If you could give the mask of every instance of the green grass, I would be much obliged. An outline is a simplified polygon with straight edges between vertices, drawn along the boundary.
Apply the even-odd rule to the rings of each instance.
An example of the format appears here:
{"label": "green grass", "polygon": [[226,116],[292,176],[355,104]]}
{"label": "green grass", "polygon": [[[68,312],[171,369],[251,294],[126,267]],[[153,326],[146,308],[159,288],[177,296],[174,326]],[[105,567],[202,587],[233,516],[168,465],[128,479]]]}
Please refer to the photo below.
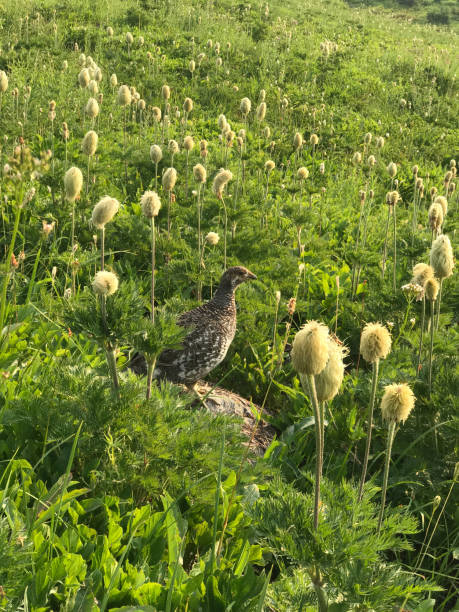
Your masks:
{"label": "green grass", "polygon": [[[266,3],[117,1],[97,3],[20,0],[0,6],[1,43],[0,66],[10,80],[0,108],[1,283],[0,388],[0,610],[226,610],[330,610],[453,610],[458,586],[457,467],[458,437],[457,272],[443,282],[439,327],[434,336],[433,387],[429,398],[427,330],[420,372],[416,372],[421,303],[407,301],[400,288],[410,281],[413,264],[429,261],[431,238],[428,216],[432,187],[444,194],[444,178],[459,143],[458,36],[456,7],[445,2],[430,4],[311,2]],[[207,379],[264,405],[278,434],[263,458],[247,453],[238,419],[210,414],[174,385],[153,385],[151,399],[145,400],[145,382],[125,368],[130,351],[139,350],[153,354],[181,340],[174,323],[176,313],[197,305],[197,287],[201,282],[204,301],[213,294],[223,270],[223,207],[212,191],[212,180],[222,166],[234,174],[226,189],[228,265],[246,265],[259,279],[238,289],[238,331],[225,360]],[[312,527],[315,454],[313,410],[282,348],[309,319],[322,320],[350,348],[342,389],[326,411],[323,492],[318,531]],[[374,320],[391,326],[392,352],[380,364],[366,491],[360,504],[357,499],[366,435],[366,415],[371,388],[371,369],[358,354],[362,325]],[[414,412],[395,435],[382,530],[377,530],[386,433],[378,411],[384,385],[407,382],[417,396]],[[107,298],[105,324],[90,285],[100,261],[100,237],[90,223],[93,206],[106,194],[118,199],[122,207],[105,229],[105,267],[119,276],[119,291]],[[162,206],[156,221],[156,320],[150,324],[151,228],[139,205],[144,190],[156,188],[155,167],[148,154],[152,143],[163,147],[157,180]],[[202,192],[202,234],[218,232],[220,243],[204,247],[204,268],[199,264],[195,183],[190,169],[200,162],[200,139],[208,141],[207,183]],[[81,52],[102,69],[100,113],[93,125],[82,113],[90,94],[78,86]],[[161,175],[171,162],[166,140],[173,138],[182,146],[185,134],[194,136],[187,180],[185,151],[173,156],[178,178],[171,207],[171,236],[167,235],[168,195],[161,186]],[[397,206],[397,265],[394,292],[392,223],[384,279],[382,273],[388,191],[397,187],[402,199]],[[71,252],[72,205],[64,198],[63,175],[73,164],[83,171],[83,191],[75,206],[75,254]],[[141,115],[135,103],[128,109],[124,144],[124,112],[115,99],[120,84],[134,85],[147,107]],[[457,250],[458,189],[450,195],[443,229]],[[87,184],[87,158],[81,150],[82,138],[93,127],[100,139]],[[155,125],[151,107],[166,108],[160,90],[166,82],[171,88],[169,127]],[[415,163],[426,187],[414,233],[412,229]],[[234,132],[232,147],[221,141],[217,118],[224,113]],[[449,25],[426,24],[428,12],[449,10]],[[260,126],[255,117],[261,89],[266,91],[267,115]],[[106,353],[116,356],[120,386],[118,398],[112,387],[113,363]],[[249,97],[253,106],[247,121],[240,113],[240,99]],[[194,106],[184,126],[183,102],[192,97]],[[300,165],[310,173],[301,187],[295,174]],[[297,131],[305,141],[297,156],[292,143]],[[267,185],[264,164],[269,159],[276,163]],[[395,185],[386,169],[391,161],[398,165]],[[47,105],[56,101],[56,117],[51,124]],[[241,129],[247,131],[242,152],[236,139]],[[357,248],[361,202],[360,190],[366,191]],[[28,204],[19,206],[32,186],[36,191]],[[64,120],[71,134],[66,144],[61,136]],[[55,224],[48,237],[43,235],[43,222]],[[361,165],[352,162],[355,151],[364,156]],[[129,50],[125,38],[129,30],[135,39]],[[69,298],[75,268],[76,295]],[[320,139],[314,149],[309,142],[312,133]],[[109,85],[116,72],[118,87]]]}

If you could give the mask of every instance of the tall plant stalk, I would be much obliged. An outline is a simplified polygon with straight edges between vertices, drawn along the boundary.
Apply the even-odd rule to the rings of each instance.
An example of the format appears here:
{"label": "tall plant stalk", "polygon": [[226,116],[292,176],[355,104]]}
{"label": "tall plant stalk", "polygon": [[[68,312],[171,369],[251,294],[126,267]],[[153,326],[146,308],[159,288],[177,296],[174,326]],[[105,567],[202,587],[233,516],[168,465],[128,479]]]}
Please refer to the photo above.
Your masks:
{"label": "tall plant stalk", "polygon": [[365,480],[367,471],[369,454],[371,442],[373,421],[374,408],[377,385],[379,370],[379,357],[372,364],[372,382],[370,400],[368,411],[368,415],[367,432],[365,452],[360,483],[359,490],[358,499],[359,503],[362,499]]}
{"label": "tall plant stalk", "polygon": [[[17,201],[13,230],[6,259],[6,269],[2,288],[0,312],[0,330],[3,329],[5,317],[7,290],[10,278],[10,268],[16,239],[18,231],[21,213],[22,208]],[[22,201],[22,189],[18,200]]]}
{"label": "tall plant stalk", "polygon": [[429,371],[428,378],[429,394],[429,398],[431,397],[432,381],[432,363],[433,347],[435,324],[435,307],[434,309],[435,301],[431,299],[430,304],[430,335],[429,358]]}
{"label": "tall plant stalk", "polygon": [[420,328],[420,336],[419,343],[418,356],[416,368],[416,375],[418,377],[421,365],[421,360],[423,344],[423,338],[425,322],[425,312],[426,308],[425,303],[426,299],[424,294],[422,300],[422,308]]}
{"label": "tall plant stalk", "polygon": [[378,520],[378,525],[377,530],[379,534],[383,520],[385,505],[386,496],[391,455],[393,442],[395,435],[396,424],[395,421],[390,421],[388,427],[388,431],[386,449],[385,464],[384,468],[383,481],[381,501],[380,510]]}

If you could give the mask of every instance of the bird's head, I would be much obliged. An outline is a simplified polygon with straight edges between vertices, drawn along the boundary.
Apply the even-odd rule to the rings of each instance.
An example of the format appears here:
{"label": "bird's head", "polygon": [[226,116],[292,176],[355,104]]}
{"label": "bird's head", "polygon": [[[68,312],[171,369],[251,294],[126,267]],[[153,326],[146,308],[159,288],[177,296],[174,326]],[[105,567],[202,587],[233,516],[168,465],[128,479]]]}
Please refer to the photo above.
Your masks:
{"label": "bird's head", "polygon": [[246,268],[242,266],[235,266],[227,269],[223,275],[221,279],[221,285],[226,287],[230,287],[234,290],[241,284],[247,281],[257,279],[256,275],[251,272]]}

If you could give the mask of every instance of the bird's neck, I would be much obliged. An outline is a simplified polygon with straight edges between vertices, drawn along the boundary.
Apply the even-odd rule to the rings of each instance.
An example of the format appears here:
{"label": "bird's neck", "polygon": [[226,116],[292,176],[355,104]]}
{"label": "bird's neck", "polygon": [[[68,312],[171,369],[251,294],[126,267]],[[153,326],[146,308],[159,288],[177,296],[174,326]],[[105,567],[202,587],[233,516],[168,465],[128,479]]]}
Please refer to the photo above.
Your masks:
{"label": "bird's neck", "polygon": [[234,290],[230,283],[222,281],[219,286],[213,298],[213,302],[218,305],[224,307],[228,307],[235,306]]}

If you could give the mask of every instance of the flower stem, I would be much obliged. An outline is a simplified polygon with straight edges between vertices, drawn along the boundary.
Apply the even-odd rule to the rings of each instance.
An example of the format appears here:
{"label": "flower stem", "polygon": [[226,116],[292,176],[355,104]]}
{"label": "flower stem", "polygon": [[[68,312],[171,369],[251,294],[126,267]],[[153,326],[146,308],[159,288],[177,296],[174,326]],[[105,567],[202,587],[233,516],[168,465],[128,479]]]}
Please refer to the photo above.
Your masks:
{"label": "flower stem", "polygon": [[386,451],[385,464],[384,470],[382,492],[381,503],[378,521],[378,534],[380,533],[384,512],[387,489],[389,469],[392,449],[393,442],[395,435],[395,430],[396,424],[394,420],[389,423],[388,431]]}
{"label": "flower stem", "polygon": [[319,508],[320,502],[320,487],[322,471],[322,459],[323,455],[322,440],[322,430],[320,410],[316,392],[314,375],[307,375],[306,378],[308,382],[309,394],[314,411],[316,442],[316,463],[315,486],[314,518],[314,530],[318,529]]}
{"label": "flower stem", "polygon": [[376,359],[372,365],[373,372],[372,373],[372,383],[369,408],[368,412],[367,435],[365,452],[361,477],[358,498],[359,503],[362,498],[364,485],[366,477],[371,440],[372,435],[373,415],[379,369],[379,359]]}
{"label": "flower stem", "polygon": [[421,363],[421,359],[423,343],[423,339],[425,320],[425,294],[422,300],[422,309],[420,329],[420,337],[419,344],[418,357],[416,369],[416,376],[418,376],[420,371]]}
{"label": "flower stem", "polygon": [[432,366],[433,344],[434,337],[435,319],[434,314],[435,310],[434,307],[435,303],[432,299],[430,303],[431,312],[430,323],[430,336],[429,359],[429,374],[428,378],[429,390],[429,398],[431,397],[432,381]]}

